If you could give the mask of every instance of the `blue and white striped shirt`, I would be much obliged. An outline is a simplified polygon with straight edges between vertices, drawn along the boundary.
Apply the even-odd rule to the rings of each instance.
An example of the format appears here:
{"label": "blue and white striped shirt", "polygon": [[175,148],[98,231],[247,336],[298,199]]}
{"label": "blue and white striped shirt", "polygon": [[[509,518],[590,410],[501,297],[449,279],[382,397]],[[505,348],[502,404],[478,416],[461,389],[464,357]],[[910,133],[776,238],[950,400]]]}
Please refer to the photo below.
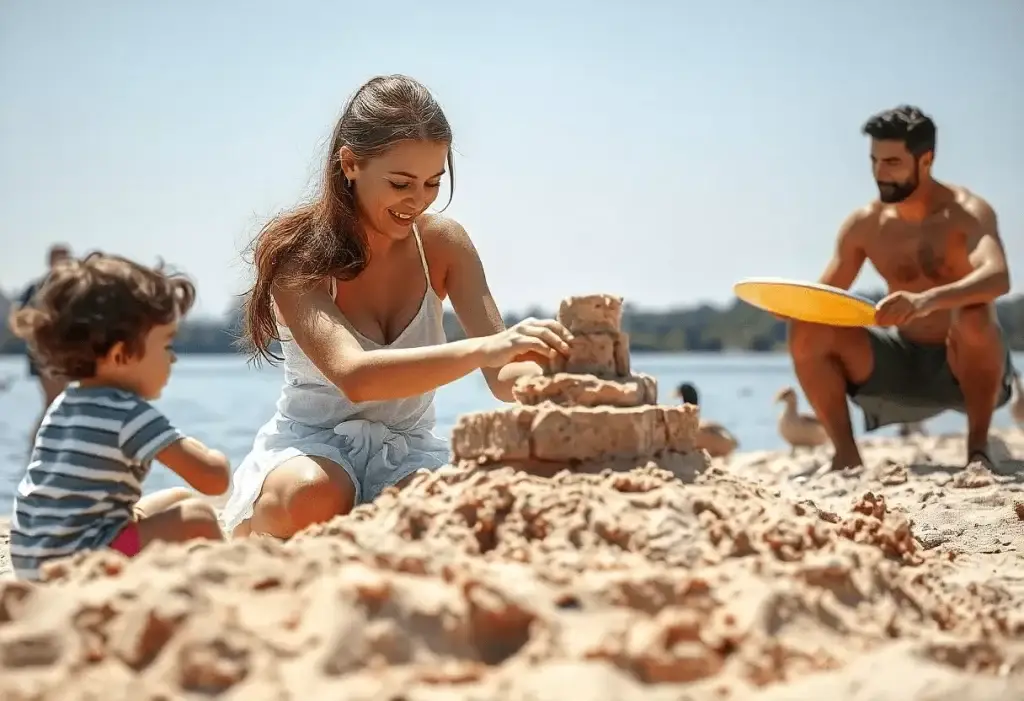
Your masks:
{"label": "blue and white striped shirt", "polygon": [[149,471],[152,458],[182,436],[158,410],[132,392],[106,387],[83,387],[72,383],[48,408],[39,428],[27,472],[18,487],[11,524],[10,553],[16,576],[26,579],[37,579],[42,564],[82,551],[107,547],[134,517],[133,510],[141,495],[142,483]]}

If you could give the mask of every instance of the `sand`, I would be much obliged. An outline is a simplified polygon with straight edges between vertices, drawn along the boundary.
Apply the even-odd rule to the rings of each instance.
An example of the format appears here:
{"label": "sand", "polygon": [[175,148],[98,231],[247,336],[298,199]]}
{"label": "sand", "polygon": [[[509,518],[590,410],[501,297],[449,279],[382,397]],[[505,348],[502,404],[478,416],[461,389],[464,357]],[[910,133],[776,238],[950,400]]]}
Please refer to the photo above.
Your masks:
{"label": "sand", "polygon": [[131,562],[114,553],[93,553],[61,569],[50,584],[0,581],[0,700],[351,699],[669,700],[992,701],[1024,698],[1024,462],[1024,433],[1007,433],[994,440],[999,469],[954,469],[963,458],[963,440],[954,436],[866,442],[866,469],[844,475],[814,475],[825,452],[740,454],[686,483],[652,466],[628,474],[532,476],[507,469],[468,472],[452,468],[419,477],[402,493],[387,492],[376,503],[282,543],[262,538],[211,545],[152,547]]}

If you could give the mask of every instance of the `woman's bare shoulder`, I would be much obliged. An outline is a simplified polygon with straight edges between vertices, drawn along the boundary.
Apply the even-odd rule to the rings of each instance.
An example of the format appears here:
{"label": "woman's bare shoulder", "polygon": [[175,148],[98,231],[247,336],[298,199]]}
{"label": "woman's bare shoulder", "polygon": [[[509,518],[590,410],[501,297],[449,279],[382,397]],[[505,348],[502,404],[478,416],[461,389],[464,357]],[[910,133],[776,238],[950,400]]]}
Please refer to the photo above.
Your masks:
{"label": "woman's bare shoulder", "polygon": [[424,214],[417,221],[418,228],[425,245],[429,242],[440,246],[463,245],[470,242],[469,234],[463,226],[455,219],[441,214]]}
{"label": "woman's bare shoulder", "polygon": [[461,224],[453,218],[438,214],[422,215],[417,223],[426,255],[432,268],[439,266],[444,269],[449,269],[478,259],[478,255],[469,234]]}

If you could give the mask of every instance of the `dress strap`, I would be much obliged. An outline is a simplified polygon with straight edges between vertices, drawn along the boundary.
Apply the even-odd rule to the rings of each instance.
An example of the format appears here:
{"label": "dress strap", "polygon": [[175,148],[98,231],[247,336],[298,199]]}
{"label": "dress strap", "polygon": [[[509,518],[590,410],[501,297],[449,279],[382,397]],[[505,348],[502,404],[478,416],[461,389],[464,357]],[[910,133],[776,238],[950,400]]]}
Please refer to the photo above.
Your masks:
{"label": "dress strap", "polygon": [[422,242],[417,226],[414,222],[412,229],[423,269],[426,279],[429,290],[431,282],[429,270]]}
{"label": "dress strap", "polygon": [[[429,270],[421,238],[415,222],[412,228],[422,267],[429,287],[430,279]],[[332,300],[336,299],[337,291],[337,280],[333,275],[329,279],[329,293]]]}

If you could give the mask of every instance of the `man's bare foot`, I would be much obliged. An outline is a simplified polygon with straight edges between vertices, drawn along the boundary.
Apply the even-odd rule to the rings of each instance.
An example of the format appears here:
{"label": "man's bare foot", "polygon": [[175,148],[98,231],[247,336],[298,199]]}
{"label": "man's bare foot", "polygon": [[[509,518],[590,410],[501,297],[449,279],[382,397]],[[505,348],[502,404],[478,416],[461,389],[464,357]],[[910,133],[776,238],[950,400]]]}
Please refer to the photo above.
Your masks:
{"label": "man's bare foot", "polygon": [[994,469],[995,464],[989,455],[986,449],[977,448],[973,449],[969,449],[967,460],[965,466],[969,466],[972,464],[979,464],[990,470]]}
{"label": "man's bare foot", "polygon": [[829,471],[841,471],[863,467],[863,461],[858,451],[848,453],[841,453],[837,452],[834,456],[829,466]]}
{"label": "man's bare foot", "polygon": [[812,478],[821,477],[830,473],[851,471],[863,467],[863,462],[858,452],[851,454],[841,454],[837,453],[829,463],[814,466],[797,474],[793,475],[791,479],[802,481]]}

